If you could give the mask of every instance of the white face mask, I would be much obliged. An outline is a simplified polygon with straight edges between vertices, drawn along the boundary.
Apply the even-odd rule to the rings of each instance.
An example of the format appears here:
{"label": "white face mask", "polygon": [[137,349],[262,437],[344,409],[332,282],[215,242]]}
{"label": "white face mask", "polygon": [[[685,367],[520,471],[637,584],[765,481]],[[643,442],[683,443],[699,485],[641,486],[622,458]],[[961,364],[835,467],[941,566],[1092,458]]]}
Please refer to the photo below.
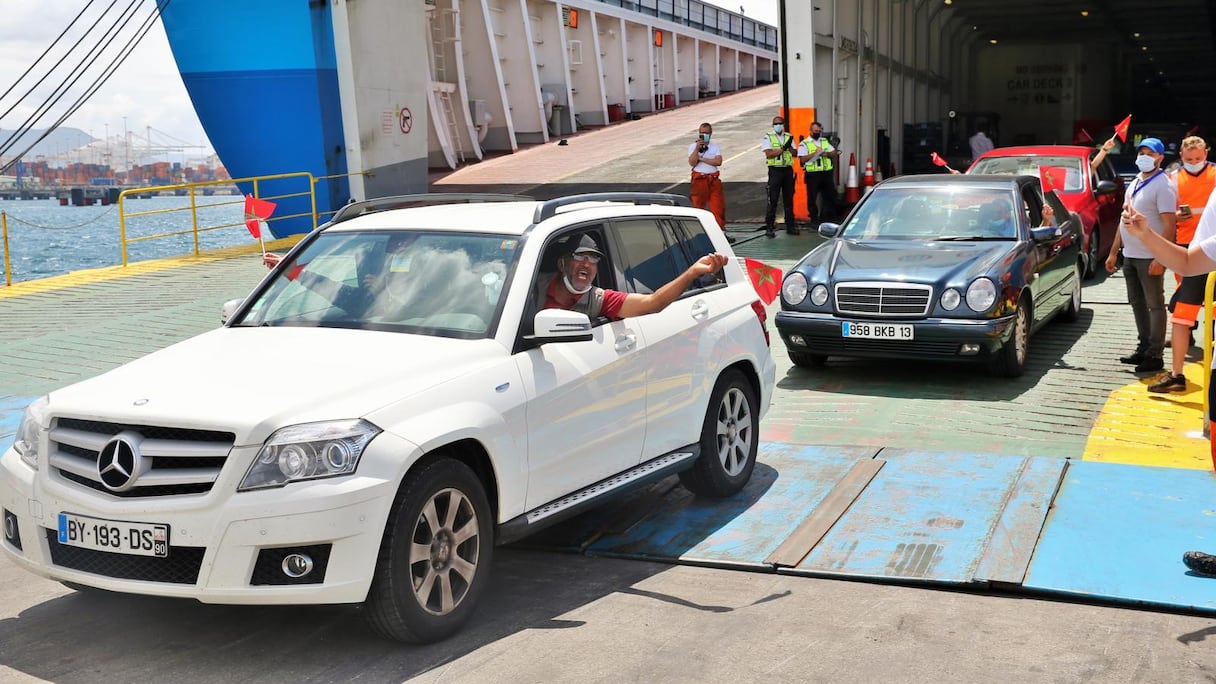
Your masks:
{"label": "white face mask", "polygon": [[563,281],[566,288],[572,293],[578,295],[584,294],[594,287],[590,282],[586,287],[581,290],[576,289],[571,282],[568,275],[563,275]]}
{"label": "white face mask", "polygon": [[1136,167],[1142,172],[1146,173],[1156,169],[1156,160],[1152,156],[1146,155],[1139,155],[1136,159]]}
{"label": "white face mask", "polygon": [[1206,162],[1199,162],[1201,163],[1194,164],[1184,163],[1183,165],[1185,169],[1189,172],[1193,174],[1197,174],[1201,172],[1206,166]]}

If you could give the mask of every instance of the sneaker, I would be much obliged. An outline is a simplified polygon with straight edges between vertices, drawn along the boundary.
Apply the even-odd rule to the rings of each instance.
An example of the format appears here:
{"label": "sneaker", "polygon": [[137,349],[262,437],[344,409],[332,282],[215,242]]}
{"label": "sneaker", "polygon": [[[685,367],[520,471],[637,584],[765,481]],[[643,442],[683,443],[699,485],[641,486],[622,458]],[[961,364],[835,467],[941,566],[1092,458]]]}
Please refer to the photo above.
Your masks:
{"label": "sneaker", "polygon": [[1118,358],[1121,363],[1131,365],[1138,365],[1144,361],[1144,352],[1140,351],[1137,351],[1129,355]]}
{"label": "sneaker", "polygon": [[1187,387],[1187,382],[1185,376],[1181,375],[1177,375],[1167,372],[1158,378],[1157,381],[1151,384],[1147,388],[1149,392],[1158,393],[1165,393],[1175,391],[1186,391]]}
{"label": "sneaker", "polygon": [[797,236],[801,234],[799,230],[795,229],[787,229],[785,232],[790,235],[795,236]]}
{"label": "sneaker", "polygon": [[1160,371],[1164,369],[1163,359],[1160,357],[1154,358],[1144,357],[1142,361],[1134,368],[1134,373],[1147,373]]}
{"label": "sneaker", "polygon": [[1198,551],[1189,551],[1184,553],[1183,558],[1184,564],[1191,570],[1197,573],[1212,576],[1216,576],[1216,556]]}
{"label": "sneaker", "polygon": [[765,237],[771,239],[776,237],[776,234],[774,230],[770,229],[766,231]]}

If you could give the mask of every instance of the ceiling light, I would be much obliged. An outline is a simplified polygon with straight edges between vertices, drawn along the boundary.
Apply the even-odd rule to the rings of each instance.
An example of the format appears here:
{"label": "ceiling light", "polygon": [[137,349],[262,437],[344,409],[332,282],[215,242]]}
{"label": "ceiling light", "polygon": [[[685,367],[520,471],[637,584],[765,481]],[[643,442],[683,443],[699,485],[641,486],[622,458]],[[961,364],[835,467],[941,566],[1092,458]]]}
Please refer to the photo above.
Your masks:
{"label": "ceiling light", "polygon": [[998,40],[996,39],[990,39],[989,42],[990,44],[994,45],[998,44]]}
{"label": "ceiling light", "polygon": [[1146,52],[1148,51],[1148,47],[1146,46],[1142,46],[1141,50]]}
{"label": "ceiling light", "polygon": [[1134,38],[1140,38],[1140,33],[1138,32],[1136,32],[1132,34]]}
{"label": "ceiling light", "polygon": [[951,5],[953,0],[944,0],[944,4],[947,5]]}
{"label": "ceiling light", "polygon": [[1090,15],[1089,14],[1088,10],[1081,10],[1081,12],[1080,12],[1082,17],[1087,17]]}

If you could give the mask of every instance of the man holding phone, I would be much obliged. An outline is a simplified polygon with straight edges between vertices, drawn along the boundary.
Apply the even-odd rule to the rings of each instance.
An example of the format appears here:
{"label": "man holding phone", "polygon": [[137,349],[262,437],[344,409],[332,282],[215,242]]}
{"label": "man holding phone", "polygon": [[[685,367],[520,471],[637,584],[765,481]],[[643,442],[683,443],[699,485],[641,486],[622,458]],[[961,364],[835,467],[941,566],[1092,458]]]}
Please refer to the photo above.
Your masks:
{"label": "man holding phone", "polygon": [[[720,178],[720,167],[723,162],[721,148],[712,139],[712,126],[707,122],[700,125],[697,138],[689,147],[688,162],[691,166],[690,199],[694,207],[705,209],[713,213],[720,228],[725,234],[725,203],[723,187]],[[727,236],[728,242],[734,244],[734,238]]]}
{"label": "man holding phone", "polygon": [[775,238],[775,224],[776,208],[779,197],[783,204],[786,232],[792,235],[799,235],[795,221],[793,205],[795,144],[793,138],[785,129],[785,119],[779,115],[772,119],[772,130],[767,133],[761,144],[761,148],[765,156],[768,169],[767,192],[767,203],[765,221],[766,238]]}
{"label": "man holding phone", "polygon": [[[1200,136],[1190,136],[1183,140],[1180,151],[1183,168],[1178,171],[1174,179],[1177,190],[1176,234],[1175,242],[1185,248],[1192,242],[1203,208],[1216,185],[1216,166],[1207,161],[1208,146]],[[1193,331],[1204,302],[1207,275],[1181,277],[1176,274],[1177,286],[1169,303],[1170,323],[1171,368],[1149,385],[1148,390],[1155,393],[1184,392],[1188,387],[1182,369],[1189,349],[1193,344]]]}

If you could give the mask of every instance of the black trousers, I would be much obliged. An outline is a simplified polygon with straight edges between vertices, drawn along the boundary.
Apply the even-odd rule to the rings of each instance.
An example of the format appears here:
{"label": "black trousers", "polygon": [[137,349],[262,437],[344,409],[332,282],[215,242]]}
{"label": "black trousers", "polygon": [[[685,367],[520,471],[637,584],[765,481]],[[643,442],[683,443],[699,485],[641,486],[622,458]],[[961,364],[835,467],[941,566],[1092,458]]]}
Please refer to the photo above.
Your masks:
{"label": "black trousers", "polygon": [[765,221],[765,229],[773,229],[775,222],[776,210],[779,199],[783,202],[783,207],[786,230],[797,230],[795,221],[793,205],[794,183],[794,175],[793,168],[788,166],[784,167],[768,166],[767,201]]}
{"label": "black trousers", "polygon": [[[804,172],[807,197],[807,206],[808,214],[813,224],[826,219],[837,219],[840,209],[835,186],[834,174],[832,170]],[[821,205],[822,211],[817,210],[817,204]],[[820,197],[821,201],[816,203]]]}

